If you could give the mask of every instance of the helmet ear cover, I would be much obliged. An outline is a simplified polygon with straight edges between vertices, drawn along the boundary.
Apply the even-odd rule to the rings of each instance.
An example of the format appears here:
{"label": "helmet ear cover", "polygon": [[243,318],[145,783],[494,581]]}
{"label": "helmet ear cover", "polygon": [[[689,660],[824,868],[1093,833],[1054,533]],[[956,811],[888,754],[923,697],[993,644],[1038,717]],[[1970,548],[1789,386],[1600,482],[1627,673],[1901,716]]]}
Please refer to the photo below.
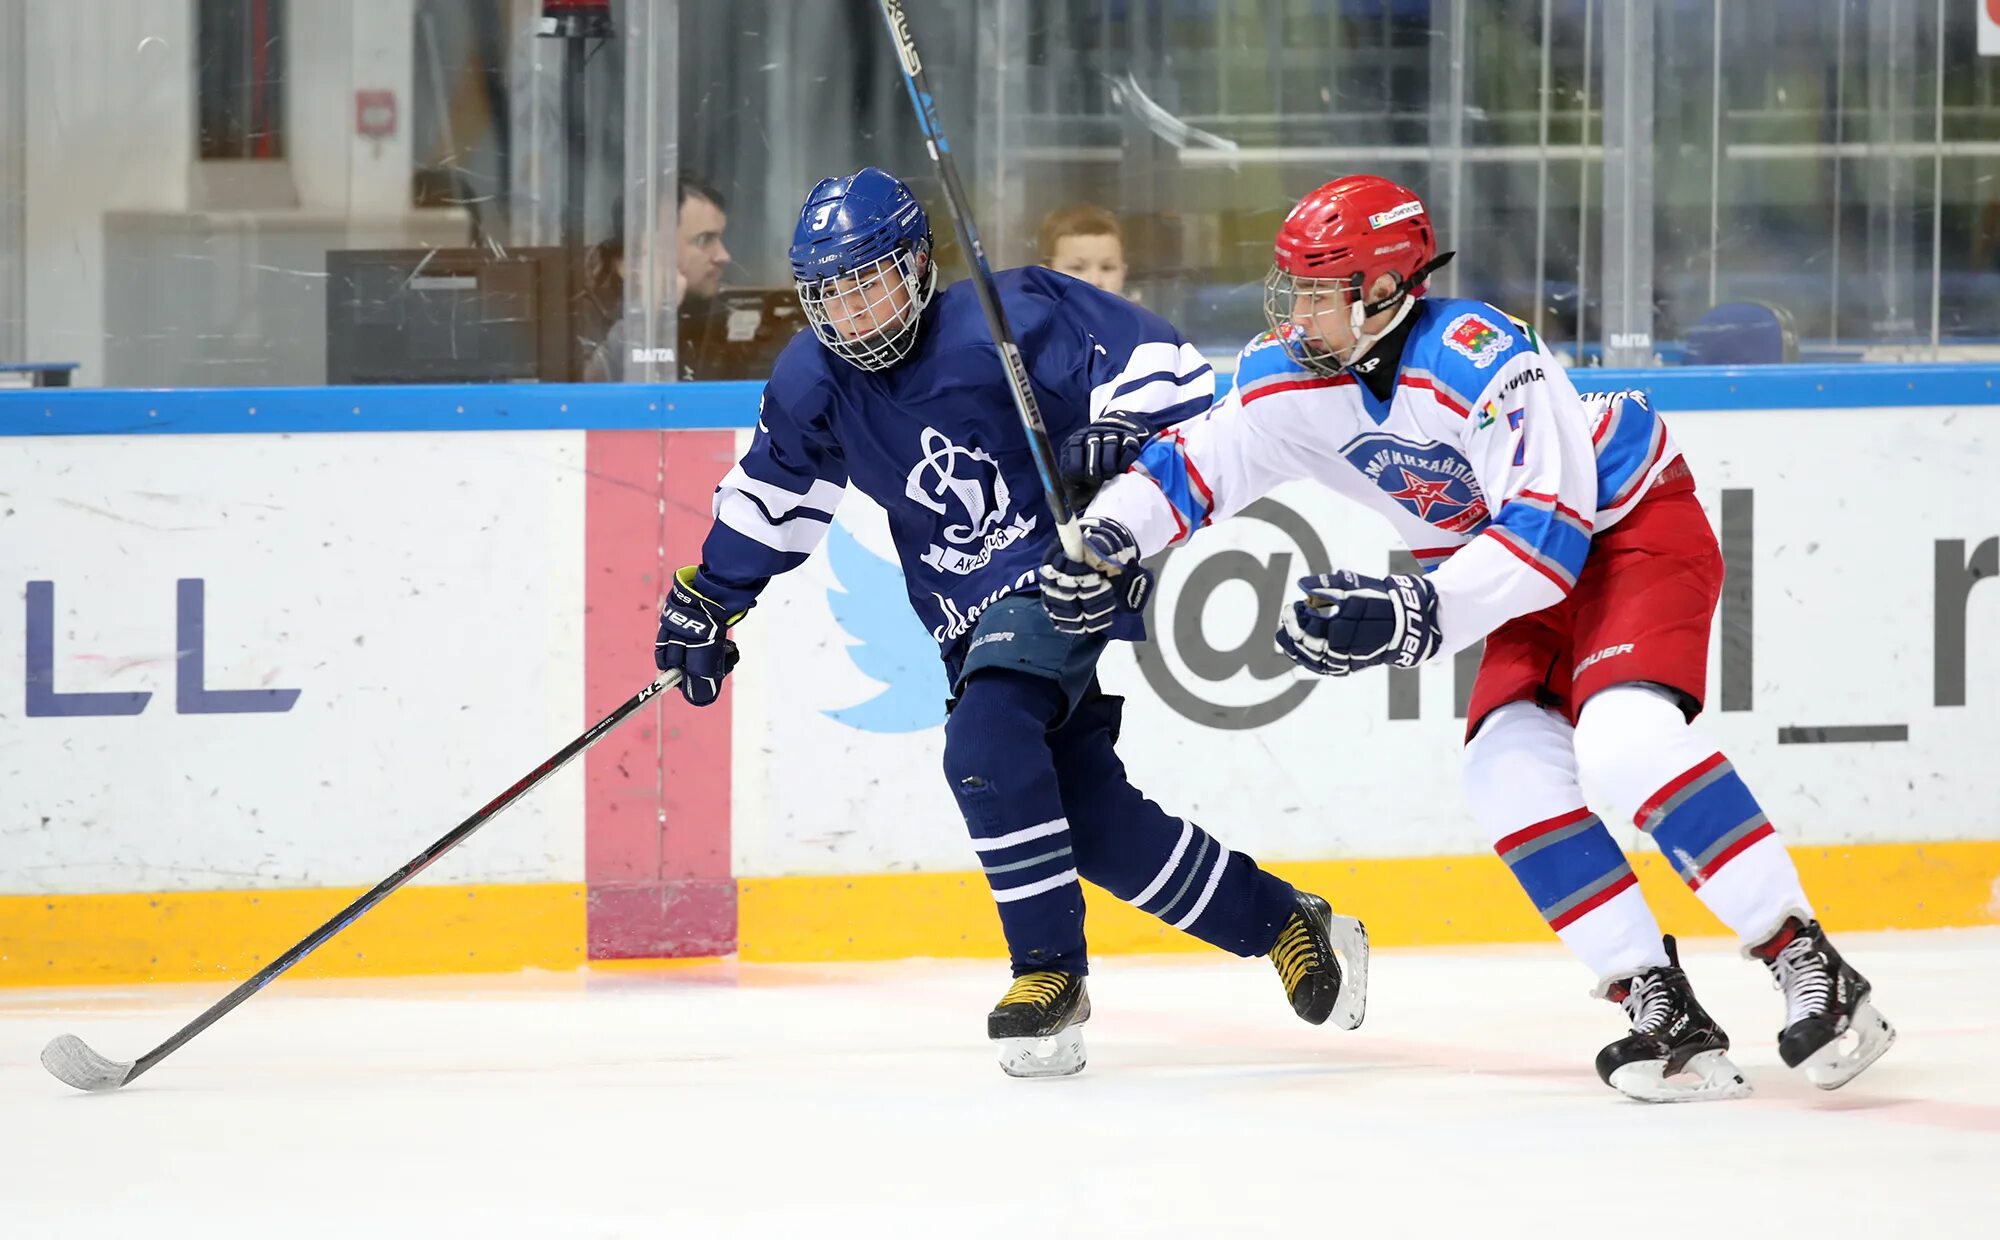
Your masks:
{"label": "helmet ear cover", "polygon": [[[1422,289],[1431,275],[1455,258],[1455,251],[1448,251],[1437,255],[1416,269],[1410,276],[1399,279],[1396,289],[1383,298],[1363,305],[1364,317],[1371,317],[1394,306],[1402,298]],[[1351,296],[1358,300],[1366,290],[1360,289],[1361,273],[1357,272],[1350,278],[1353,282]]]}
{"label": "helmet ear cover", "polygon": [[[1381,299],[1362,302],[1363,317],[1368,318],[1392,308],[1403,298],[1423,288],[1430,276],[1450,262],[1455,256],[1455,251],[1441,253],[1406,277],[1399,277],[1396,287]],[[1361,285],[1364,276],[1357,271],[1344,278],[1349,301],[1361,300],[1365,292]]]}

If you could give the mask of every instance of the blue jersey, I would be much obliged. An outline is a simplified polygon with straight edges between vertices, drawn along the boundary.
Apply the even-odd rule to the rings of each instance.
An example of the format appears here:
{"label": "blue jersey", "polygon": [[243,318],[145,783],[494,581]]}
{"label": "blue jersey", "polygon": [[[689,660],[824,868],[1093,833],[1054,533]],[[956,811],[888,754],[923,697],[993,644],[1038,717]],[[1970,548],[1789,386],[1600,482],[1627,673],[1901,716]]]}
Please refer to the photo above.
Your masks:
{"label": "blue jersey", "polygon": [[[763,394],[758,427],[749,450],[718,487],[701,569],[703,591],[734,611],[748,607],[771,578],[801,564],[824,537],[840,497],[851,484],[885,508],[912,606],[948,658],[992,602],[1031,585],[1055,529],[1030,446],[972,284],[946,288],[926,310],[915,350],[902,363],[881,372],[866,372],[830,354],[809,332],[801,332],[779,356]],[[1053,443],[1114,409],[1164,428],[1208,409],[1213,396],[1213,370],[1167,321],[1121,298],[1045,268],[1032,267],[999,272],[995,284]],[[1114,637],[1144,636],[1136,615]]]}

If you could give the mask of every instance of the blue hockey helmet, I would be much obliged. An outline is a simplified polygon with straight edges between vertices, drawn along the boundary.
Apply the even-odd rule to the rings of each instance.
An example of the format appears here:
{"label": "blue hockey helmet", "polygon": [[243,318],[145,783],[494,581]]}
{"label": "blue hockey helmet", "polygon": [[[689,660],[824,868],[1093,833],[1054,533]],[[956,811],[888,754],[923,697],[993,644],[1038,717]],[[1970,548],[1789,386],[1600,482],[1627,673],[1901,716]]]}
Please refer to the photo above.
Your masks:
{"label": "blue hockey helmet", "polygon": [[883,170],[869,166],[849,176],[823,179],[812,190],[802,207],[788,254],[800,301],[820,343],[862,370],[880,371],[903,359],[914,347],[922,313],[936,289],[931,232],[923,207],[904,183]]}

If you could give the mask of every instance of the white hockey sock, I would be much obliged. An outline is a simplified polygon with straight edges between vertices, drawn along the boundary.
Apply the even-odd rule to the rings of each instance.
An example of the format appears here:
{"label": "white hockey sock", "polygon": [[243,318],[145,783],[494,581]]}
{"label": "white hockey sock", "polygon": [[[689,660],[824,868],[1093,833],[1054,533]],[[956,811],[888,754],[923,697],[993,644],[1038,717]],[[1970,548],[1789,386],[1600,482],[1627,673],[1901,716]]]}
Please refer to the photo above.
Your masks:
{"label": "white hockey sock", "polygon": [[1488,717],[1464,754],[1465,782],[1474,813],[1540,913],[1565,944],[1601,981],[1627,976],[1666,962],[1660,931],[1624,855],[1600,820],[1586,808],[1576,772],[1571,729],[1564,719],[1524,701],[1504,706]]}
{"label": "white hockey sock", "polygon": [[1593,696],[1583,709],[1576,732],[1576,754],[1583,776],[1620,813],[1630,813],[1638,828],[1649,833],[1681,877],[1728,927],[1751,946],[1769,938],[1789,915],[1813,916],[1795,867],[1757,801],[1725,757],[1689,726],[1676,703],[1656,688],[1636,684],[1618,686]]}

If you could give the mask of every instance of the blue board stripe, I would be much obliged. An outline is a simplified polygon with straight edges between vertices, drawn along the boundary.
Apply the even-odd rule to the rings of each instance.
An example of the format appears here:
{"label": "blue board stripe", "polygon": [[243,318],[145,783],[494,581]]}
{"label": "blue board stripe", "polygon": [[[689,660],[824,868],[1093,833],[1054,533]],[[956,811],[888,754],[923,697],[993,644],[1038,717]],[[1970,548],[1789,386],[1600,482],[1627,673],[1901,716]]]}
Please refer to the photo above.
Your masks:
{"label": "blue board stripe", "polygon": [[[0,436],[623,429],[732,429],[755,425],[761,384],[752,381],[672,384],[397,386],[301,388],[161,389],[37,388],[0,391]],[[1645,392],[1664,416],[1724,410],[2000,405],[2000,365],[1852,365],[1627,370],[1585,369],[1571,372],[1580,389],[1632,388]]]}
{"label": "blue board stripe", "polygon": [[26,389],[0,392],[0,435],[87,435],[605,429],[728,429],[755,425],[762,385],[754,382],[642,385],[489,385],[194,389]]}

